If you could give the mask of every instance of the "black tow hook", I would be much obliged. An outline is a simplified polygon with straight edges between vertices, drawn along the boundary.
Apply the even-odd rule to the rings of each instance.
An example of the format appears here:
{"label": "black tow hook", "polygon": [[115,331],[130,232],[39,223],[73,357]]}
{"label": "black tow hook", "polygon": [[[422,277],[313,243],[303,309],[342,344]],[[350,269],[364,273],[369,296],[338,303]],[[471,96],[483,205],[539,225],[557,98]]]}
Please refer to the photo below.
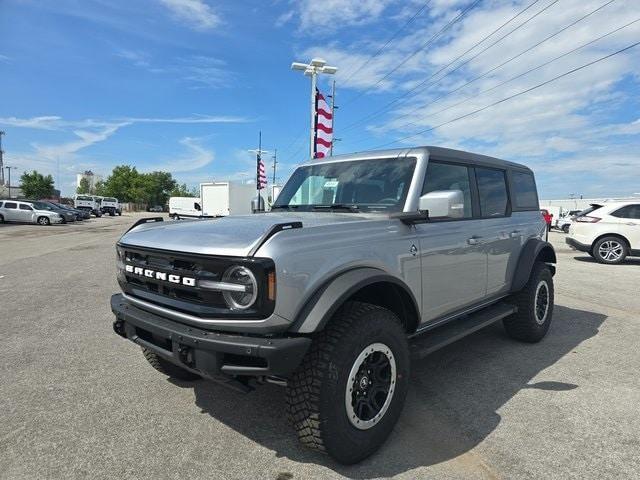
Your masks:
{"label": "black tow hook", "polygon": [[186,366],[193,367],[195,364],[194,354],[192,348],[182,345],[180,345],[178,349],[179,358]]}
{"label": "black tow hook", "polygon": [[126,338],[125,328],[124,325],[124,321],[119,319],[115,321],[114,320],[113,326],[114,332],[120,336],[124,338]]}

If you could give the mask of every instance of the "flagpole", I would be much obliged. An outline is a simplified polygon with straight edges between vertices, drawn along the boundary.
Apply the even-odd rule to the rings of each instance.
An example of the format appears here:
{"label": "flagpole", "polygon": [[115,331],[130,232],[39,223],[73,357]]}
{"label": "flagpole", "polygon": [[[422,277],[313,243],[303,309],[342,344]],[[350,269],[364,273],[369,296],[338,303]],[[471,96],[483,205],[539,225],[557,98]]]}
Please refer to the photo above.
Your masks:
{"label": "flagpole", "polygon": [[259,145],[257,153],[256,164],[256,185],[258,201],[258,209],[260,205],[261,194],[260,196],[260,170],[261,148],[261,131],[259,131]]}

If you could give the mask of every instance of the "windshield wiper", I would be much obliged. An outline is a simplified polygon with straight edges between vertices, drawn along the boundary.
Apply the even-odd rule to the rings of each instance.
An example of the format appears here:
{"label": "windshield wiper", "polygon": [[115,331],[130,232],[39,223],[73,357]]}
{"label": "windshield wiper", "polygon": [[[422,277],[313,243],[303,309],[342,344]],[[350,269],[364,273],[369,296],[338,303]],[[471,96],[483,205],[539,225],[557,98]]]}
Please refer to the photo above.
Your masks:
{"label": "windshield wiper", "polygon": [[332,203],[334,204],[320,205],[313,205],[312,208],[314,210],[346,210],[352,212],[359,212],[360,210],[357,205],[340,203]]}

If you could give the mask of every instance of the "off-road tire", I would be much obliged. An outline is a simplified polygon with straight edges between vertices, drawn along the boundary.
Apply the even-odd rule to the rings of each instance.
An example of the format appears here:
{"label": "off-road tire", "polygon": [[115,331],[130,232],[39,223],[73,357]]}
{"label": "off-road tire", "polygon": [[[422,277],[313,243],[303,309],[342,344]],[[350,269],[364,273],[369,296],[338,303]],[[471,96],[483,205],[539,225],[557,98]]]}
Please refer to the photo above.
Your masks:
{"label": "off-road tire", "polygon": [[171,363],[161,357],[154,352],[148,349],[142,348],[143,354],[145,358],[153,368],[163,374],[175,379],[186,381],[192,381],[200,379],[200,376]]}
{"label": "off-road tire", "polygon": [[[554,302],[554,294],[553,277],[549,268],[545,263],[536,262],[533,267],[528,282],[522,290],[511,296],[510,300],[517,308],[517,312],[503,320],[504,328],[509,336],[518,340],[531,343],[539,342],[546,334],[552,321]],[[544,316],[536,312],[539,295],[543,295],[545,287],[547,296],[547,305]]]}
{"label": "off-road tire", "polygon": [[38,217],[37,222],[40,225],[46,226],[50,225],[51,222],[50,222],[49,218],[45,217]]}
{"label": "off-road tire", "polygon": [[[288,381],[287,392],[287,404],[289,417],[303,445],[327,453],[341,464],[352,464],[358,462],[374,453],[384,442],[391,432],[402,410],[408,389],[410,361],[406,334],[397,316],[387,309],[367,303],[353,301],[344,304],[323,330],[317,333],[310,348],[301,364]],[[346,398],[349,376],[356,360],[367,347],[377,343],[388,346],[395,363],[396,374],[393,380],[392,396],[388,407],[374,425],[365,430],[356,428],[347,416]]]}
{"label": "off-road tire", "polygon": [[[628,254],[628,245],[624,240],[616,236],[605,236],[594,243],[591,253],[594,259],[598,262],[604,264],[619,264],[623,262]],[[619,246],[620,255],[613,259],[608,259],[604,257],[601,248],[608,243],[614,244]]]}

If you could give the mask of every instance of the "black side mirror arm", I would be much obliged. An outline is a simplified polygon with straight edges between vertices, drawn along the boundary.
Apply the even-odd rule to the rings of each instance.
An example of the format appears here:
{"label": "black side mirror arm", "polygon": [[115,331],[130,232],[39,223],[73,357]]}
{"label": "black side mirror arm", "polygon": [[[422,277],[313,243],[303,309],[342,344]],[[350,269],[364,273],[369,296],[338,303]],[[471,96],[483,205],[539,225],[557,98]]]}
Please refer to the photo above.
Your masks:
{"label": "black side mirror arm", "polygon": [[403,223],[407,225],[412,225],[425,223],[429,223],[429,218],[428,211],[418,211],[420,210],[412,212],[400,212],[391,214],[390,218],[399,220]]}

